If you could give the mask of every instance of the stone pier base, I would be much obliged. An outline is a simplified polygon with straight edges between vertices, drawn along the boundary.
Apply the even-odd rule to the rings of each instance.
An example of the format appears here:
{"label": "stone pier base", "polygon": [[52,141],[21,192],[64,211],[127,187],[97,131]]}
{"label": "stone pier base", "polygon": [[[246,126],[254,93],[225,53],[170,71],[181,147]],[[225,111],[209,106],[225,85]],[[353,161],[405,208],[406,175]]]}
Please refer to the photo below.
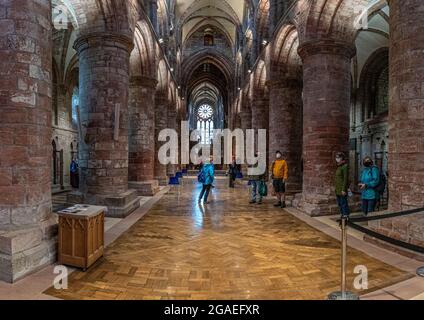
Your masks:
{"label": "stone pier base", "polygon": [[169,182],[169,178],[167,176],[164,176],[160,177],[155,177],[155,180],[157,180],[159,184],[159,186],[168,186]]}
{"label": "stone pier base", "polygon": [[129,190],[124,193],[115,196],[85,195],[79,191],[70,193],[67,197],[67,202],[74,204],[89,204],[94,205],[105,206],[109,209],[105,216],[115,218],[124,218],[140,207],[140,198],[136,190]]}
{"label": "stone pier base", "polygon": [[54,263],[57,259],[57,222],[55,218],[48,221],[44,222],[39,226],[29,226],[25,228],[17,228],[12,226],[7,230],[0,231],[0,281],[4,281],[9,283],[13,283],[30,274],[38,271],[48,265]]}
{"label": "stone pier base", "polygon": [[129,188],[132,189],[136,190],[139,196],[154,196],[160,190],[159,186],[159,182],[156,180],[149,180],[151,181],[133,182],[129,182]]}
{"label": "stone pier base", "polygon": [[319,216],[334,215],[339,214],[339,209],[337,205],[336,198],[334,197],[326,197],[314,195],[310,196],[306,196],[300,192],[298,195],[297,193],[293,202],[293,207],[297,208],[297,209],[302,211],[313,217],[315,216]]}
{"label": "stone pier base", "polygon": [[[331,196],[319,196],[315,195],[307,196],[301,193],[297,193],[293,201],[293,206],[299,210],[306,213],[312,217],[316,216],[339,215],[340,213],[339,208],[337,204],[337,200],[335,195]],[[349,206],[351,212],[357,212],[361,211],[361,206],[360,195],[355,195],[349,199]]]}

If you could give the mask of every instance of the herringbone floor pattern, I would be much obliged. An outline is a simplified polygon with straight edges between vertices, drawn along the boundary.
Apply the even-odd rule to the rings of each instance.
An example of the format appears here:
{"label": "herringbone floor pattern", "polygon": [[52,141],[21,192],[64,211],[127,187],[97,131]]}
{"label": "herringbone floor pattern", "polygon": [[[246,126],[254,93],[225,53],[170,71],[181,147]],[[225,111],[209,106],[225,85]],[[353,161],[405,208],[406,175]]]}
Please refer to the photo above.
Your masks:
{"label": "herringbone floor pattern", "polygon": [[[247,205],[247,190],[243,187],[230,191],[223,180],[218,180],[209,205],[198,205],[196,199],[200,190],[192,180],[185,180],[184,185],[176,188],[159,201],[147,215],[107,248],[104,258],[86,273],[78,271],[70,275],[68,290],[47,289],[46,293],[62,299],[324,299],[328,293],[339,288],[339,272],[340,254],[338,241],[312,228],[281,209],[274,209],[272,202],[262,205]],[[407,279],[410,275],[350,248],[348,283],[352,288],[355,275],[352,270],[358,265],[367,266],[369,273],[369,291]]]}

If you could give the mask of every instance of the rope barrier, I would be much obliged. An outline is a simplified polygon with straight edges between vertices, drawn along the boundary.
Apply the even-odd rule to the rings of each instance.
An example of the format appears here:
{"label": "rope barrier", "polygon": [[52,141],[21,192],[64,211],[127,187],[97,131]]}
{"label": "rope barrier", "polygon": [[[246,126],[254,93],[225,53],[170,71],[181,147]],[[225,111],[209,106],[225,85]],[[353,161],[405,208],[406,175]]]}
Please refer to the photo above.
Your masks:
{"label": "rope barrier", "polygon": [[372,221],[397,217],[409,215],[417,213],[424,212],[424,208],[417,208],[419,209],[414,209],[398,212],[380,215],[374,216],[364,217],[350,218],[350,222],[363,222]]}

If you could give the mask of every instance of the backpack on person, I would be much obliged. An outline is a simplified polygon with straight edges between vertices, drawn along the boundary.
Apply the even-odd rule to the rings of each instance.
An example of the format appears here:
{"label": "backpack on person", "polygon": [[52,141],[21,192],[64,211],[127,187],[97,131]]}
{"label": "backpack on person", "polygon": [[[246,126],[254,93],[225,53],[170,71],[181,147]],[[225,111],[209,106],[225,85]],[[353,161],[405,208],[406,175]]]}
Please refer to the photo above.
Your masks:
{"label": "backpack on person", "polygon": [[204,173],[202,169],[198,175],[198,182],[202,184],[204,184],[206,182],[206,178]]}
{"label": "backpack on person", "polygon": [[375,187],[375,191],[379,193],[379,194],[383,194],[385,192],[387,184],[387,179],[383,172],[381,172],[380,175],[379,180],[379,184]]}

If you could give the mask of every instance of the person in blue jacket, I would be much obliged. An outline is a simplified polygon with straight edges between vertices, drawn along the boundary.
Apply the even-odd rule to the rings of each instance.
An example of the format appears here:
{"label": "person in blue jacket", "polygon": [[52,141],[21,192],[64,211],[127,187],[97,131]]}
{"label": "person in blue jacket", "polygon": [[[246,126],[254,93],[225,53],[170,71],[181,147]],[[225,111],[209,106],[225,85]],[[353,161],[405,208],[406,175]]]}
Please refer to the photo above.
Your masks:
{"label": "person in blue jacket", "polygon": [[377,196],[377,192],[375,189],[379,184],[380,175],[379,170],[376,166],[373,165],[373,160],[369,157],[365,157],[363,161],[364,168],[361,174],[360,180],[359,187],[362,193],[362,209],[363,213],[367,216],[370,212],[374,212],[376,204]]}
{"label": "person in blue jacket", "polygon": [[211,160],[207,160],[202,167],[201,172],[204,178],[202,191],[201,191],[198,202],[199,201],[200,203],[203,197],[204,199],[204,203],[209,203],[208,201],[208,197],[214,181],[214,167],[212,159]]}

